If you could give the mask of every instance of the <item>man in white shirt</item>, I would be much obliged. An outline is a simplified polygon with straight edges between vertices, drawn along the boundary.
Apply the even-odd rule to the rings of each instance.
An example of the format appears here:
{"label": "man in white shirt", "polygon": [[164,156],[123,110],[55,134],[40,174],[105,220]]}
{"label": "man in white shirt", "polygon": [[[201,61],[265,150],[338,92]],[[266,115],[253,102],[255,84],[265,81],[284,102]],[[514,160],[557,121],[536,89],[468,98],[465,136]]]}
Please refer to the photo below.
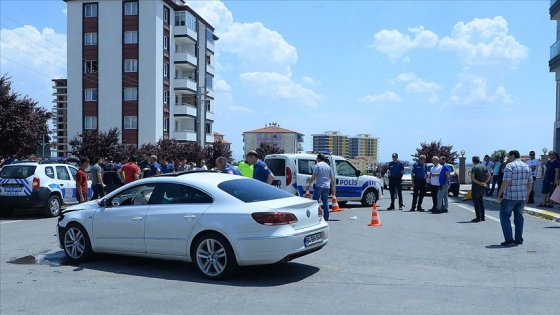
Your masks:
{"label": "man in white shirt", "polygon": [[[525,162],[529,167],[531,171],[531,174],[533,178],[533,182],[535,182],[536,181],[537,171],[539,164],[539,160],[535,158],[535,151],[530,151],[529,155],[530,159]],[[530,193],[528,199],[527,204],[533,204],[534,202],[534,185],[533,188]]]}
{"label": "man in white shirt", "polygon": [[434,164],[430,170],[429,171],[430,188],[433,205],[430,211],[434,212],[433,211],[437,210],[437,196],[439,189],[439,176],[441,172],[442,167],[439,163],[439,159],[436,155],[432,159],[432,163]]}

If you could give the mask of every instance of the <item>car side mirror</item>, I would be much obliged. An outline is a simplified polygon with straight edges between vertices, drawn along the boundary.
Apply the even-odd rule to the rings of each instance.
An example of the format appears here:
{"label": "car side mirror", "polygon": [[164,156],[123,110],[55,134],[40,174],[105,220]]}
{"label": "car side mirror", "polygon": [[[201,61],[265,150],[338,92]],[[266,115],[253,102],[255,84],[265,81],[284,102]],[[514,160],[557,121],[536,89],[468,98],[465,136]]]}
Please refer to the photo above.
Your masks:
{"label": "car side mirror", "polygon": [[101,199],[100,201],[99,199],[98,205],[101,207],[106,207],[107,205],[107,199]]}
{"label": "car side mirror", "polygon": [[356,170],[356,174],[355,172],[356,177],[359,177],[361,175],[361,171],[360,170]]}

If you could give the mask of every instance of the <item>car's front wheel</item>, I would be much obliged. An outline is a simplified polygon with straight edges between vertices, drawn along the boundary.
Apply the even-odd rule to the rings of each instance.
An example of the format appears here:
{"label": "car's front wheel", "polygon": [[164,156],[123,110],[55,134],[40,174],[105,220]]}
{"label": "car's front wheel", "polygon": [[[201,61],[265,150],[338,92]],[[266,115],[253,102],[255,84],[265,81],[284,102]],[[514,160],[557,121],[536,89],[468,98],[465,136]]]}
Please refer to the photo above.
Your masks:
{"label": "car's front wheel", "polygon": [[91,255],[92,251],[90,242],[89,237],[84,227],[76,223],[72,223],[67,226],[64,230],[63,239],[63,246],[64,252],[66,256],[72,263],[77,264],[86,261]]}
{"label": "car's front wheel", "polygon": [[213,280],[220,280],[229,277],[238,267],[234,252],[229,242],[224,236],[214,233],[203,235],[196,243],[193,252],[194,256],[193,261],[198,271],[206,278]]}
{"label": "car's front wheel", "polygon": [[43,211],[47,217],[55,217],[59,215],[61,210],[61,201],[59,197],[58,196],[53,194],[49,198],[43,209]]}
{"label": "car's front wheel", "polygon": [[369,207],[373,206],[373,204],[377,202],[378,198],[378,193],[375,189],[371,188],[370,188],[368,189],[367,189],[363,196],[361,200],[361,204],[364,206],[368,206]]}

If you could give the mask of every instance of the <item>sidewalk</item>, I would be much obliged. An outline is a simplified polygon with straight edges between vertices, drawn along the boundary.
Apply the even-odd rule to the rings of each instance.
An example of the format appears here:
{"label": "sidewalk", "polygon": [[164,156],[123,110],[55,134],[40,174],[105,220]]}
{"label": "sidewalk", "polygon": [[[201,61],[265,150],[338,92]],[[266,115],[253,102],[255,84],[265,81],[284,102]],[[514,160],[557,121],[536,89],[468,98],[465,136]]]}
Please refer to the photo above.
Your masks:
{"label": "sidewalk", "polygon": [[[525,205],[524,212],[531,215],[544,218],[560,223],[560,209],[557,204],[554,208],[537,208],[536,205],[541,204],[542,200],[541,189],[541,183],[540,179],[537,179],[535,187],[535,195],[534,197],[535,203],[530,205]],[[464,196],[471,188],[471,184],[462,184],[460,187],[460,194]],[[492,196],[485,196],[484,200],[491,203],[498,204],[496,195]]]}

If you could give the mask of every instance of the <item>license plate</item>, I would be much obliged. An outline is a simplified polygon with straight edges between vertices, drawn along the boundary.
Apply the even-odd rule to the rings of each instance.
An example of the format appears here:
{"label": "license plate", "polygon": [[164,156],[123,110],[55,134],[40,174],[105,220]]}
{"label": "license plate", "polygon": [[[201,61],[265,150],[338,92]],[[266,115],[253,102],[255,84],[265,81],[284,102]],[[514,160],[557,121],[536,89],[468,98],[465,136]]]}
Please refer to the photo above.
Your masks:
{"label": "license plate", "polygon": [[305,247],[307,247],[314,244],[322,242],[323,238],[323,233],[321,232],[314,234],[304,237],[304,243]]}
{"label": "license plate", "polygon": [[7,186],[9,187],[5,187],[5,192],[20,192],[22,191],[22,187],[12,186]]}

